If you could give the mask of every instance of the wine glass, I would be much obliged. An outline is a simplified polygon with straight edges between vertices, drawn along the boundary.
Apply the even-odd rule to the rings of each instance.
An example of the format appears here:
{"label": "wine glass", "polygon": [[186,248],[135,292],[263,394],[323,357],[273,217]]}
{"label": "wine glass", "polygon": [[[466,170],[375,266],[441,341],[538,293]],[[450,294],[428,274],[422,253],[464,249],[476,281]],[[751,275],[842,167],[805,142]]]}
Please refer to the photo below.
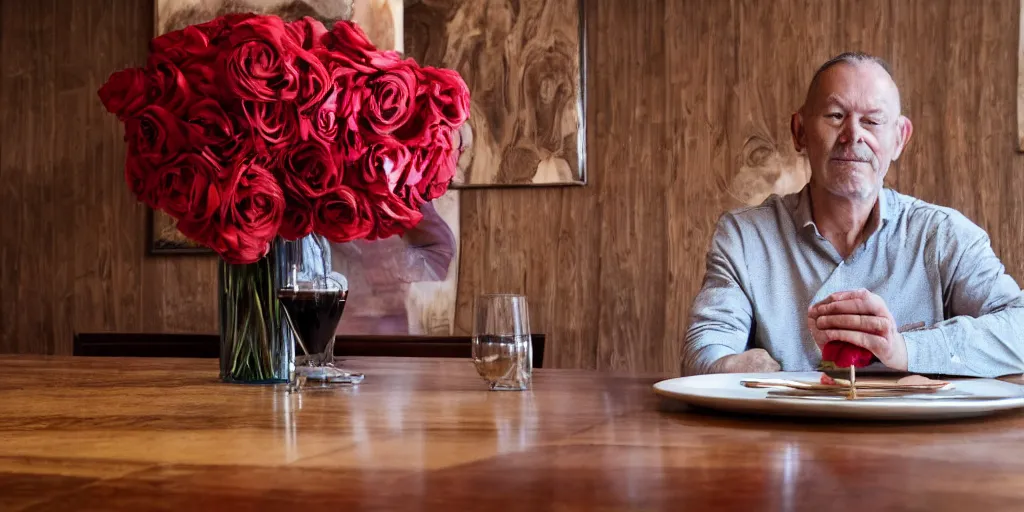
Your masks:
{"label": "wine glass", "polygon": [[321,235],[312,234],[300,239],[279,244],[279,251],[277,255],[278,275],[277,296],[298,344],[295,361],[295,378],[301,386],[307,384],[329,387],[333,384],[358,384],[365,376],[361,373],[347,372],[335,366],[333,353],[336,329],[343,313],[348,295],[348,283],[343,275],[331,269],[330,245]]}
{"label": "wine glass", "polygon": [[532,340],[530,331],[527,301],[525,296],[516,294],[486,294],[478,297],[475,305],[474,328],[472,343],[472,356],[474,365],[478,373],[488,384],[491,390],[528,390],[532,379]]}

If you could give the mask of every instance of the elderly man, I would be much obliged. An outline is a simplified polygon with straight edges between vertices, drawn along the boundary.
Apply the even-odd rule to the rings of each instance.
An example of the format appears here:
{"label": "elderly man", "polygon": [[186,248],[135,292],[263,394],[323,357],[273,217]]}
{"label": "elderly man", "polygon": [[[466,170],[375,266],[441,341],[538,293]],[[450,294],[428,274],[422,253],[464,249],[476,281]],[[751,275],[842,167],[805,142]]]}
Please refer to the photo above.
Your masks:
{"label": "elderly man", "polygon": [[682,354],[682,374],[814,370],[821,359],[821,347],[829,340],[841,340],[870,350],[886,368],[913,372],[976,376],[995,376],[1024,372],[1024,294],[993,252],[986,232],[955,210],[930,204],[882,187],[889,165],[900,156],[912,134],[911,120],[901,115],[900,94],[885,62],[873,56],[848,52],[825,63],[812,79],[804,105],[792,116],[791,129],[796,150],[806,152],[812,171],[810,182],[799,193],[770,197],[759,205],[728,212],[719,219],[707,256],[705,280],[694,304]]}

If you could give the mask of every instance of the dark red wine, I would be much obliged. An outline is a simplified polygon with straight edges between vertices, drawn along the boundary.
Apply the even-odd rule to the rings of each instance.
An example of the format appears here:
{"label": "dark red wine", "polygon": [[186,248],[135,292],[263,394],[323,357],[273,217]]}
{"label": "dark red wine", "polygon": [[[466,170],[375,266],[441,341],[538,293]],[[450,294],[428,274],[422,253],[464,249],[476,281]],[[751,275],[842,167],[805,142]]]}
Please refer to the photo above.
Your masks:
{"label": "dark red wine", "polygon": [[336,291],[280,290],[278,294],[279,299],[286,310],[293,327],[300,338],[302,345],[296,346],[296,355],[304,355],[300,346],[304,345],[310,356],[320,354],[327,348],[329,341],[333,339],[338,324],[341,319],[347,297],[347,292]]}

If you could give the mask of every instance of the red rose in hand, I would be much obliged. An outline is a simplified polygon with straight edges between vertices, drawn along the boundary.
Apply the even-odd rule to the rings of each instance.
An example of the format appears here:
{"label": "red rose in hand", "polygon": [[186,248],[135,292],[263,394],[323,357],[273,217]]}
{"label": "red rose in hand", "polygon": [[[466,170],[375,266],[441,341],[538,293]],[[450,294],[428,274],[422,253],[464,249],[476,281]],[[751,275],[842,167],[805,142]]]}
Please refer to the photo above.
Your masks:
{"label": "red rose in hand", "polygon": [[837,368],[847,368],[851,366],[859,368],[870,365],[874,359],[874,355],[868,350],[846,342],[838,341],[830,341],[823,346],[822,351],[822,360],[832,362]]}
{"label": "red rose in hand", "polygon": [[270,243],[277,234],[281,225],[285,204],[283,193],[272,174],[256,164],[241,163],[234,168],[229,180],[223,186],[220,206],[210,223],[182,220],[178,222],[178,228],[184,234],[207,245],[221,256],[226,262],[234,264],[246,264],[255,262],[267,253]]}
{"label": "red rose in hand", "polygon": [[187,114],[187,119],[191,127],[190,134],[190,143],[196,148],[205,148],[216,161],[223,162],[230,162],[235,156],[244,151],[244,138],[236,118],[226,113],[219,102],[206,98],[198,101],[191,106]]}
{"label": "red rose in hand", "polygon": [[408,174],[411,161],[411,154],[407,148],[393,139],[382,139],[377,143],[367,148],[362,157],[345,171],[345,180],[346,184],[365,191],[372,196],[384,196],[394,193],[401,179]]}
{"label": "red rose in hand", "polygon": [[332,242],[341,243],[363,238],[370,233],[374,225],[373,211],[365,196],[352,188],[343,185],[338,187],[332,192],[318,199],[314,208],[313,227],[314,231],[322,235]]}
{"label": "red rose in hand", "polygon": [[430,67],[418,68],[422,78],[423,88],[426,97],[432,104],[439,115],[453,127],[458,127],[465,123],[469,116],[470,108],[470,96],[469,89],[460,75],[455,70]]}
{"label": "red rose in hand", "polygon": [[98,94],[106,110],[115,115],[122,121],[136,115],[147,103],[148,80],[144,71],[138,68],[130,68],[113,73],[99,90]]}
{"label": "red rose in hand", "polygon": [[197,153],[183,152],[159,168],[156,192],[157,208],[161,209],[174,218],[180,220],[184,219],[196,223],[208,223],[212,215],[220,207],[220,192],[217,178],[221,170],[210,161]]}
{"label": "red rose in hand", "polygon": [[341,182],[341,174],[336,166],[328,146],[318,141],[313,140],[297,144],[285,150],[277,167],[277,174],[285,191],[293,196],[314,199],[325,195],[337,187]]}
{"label": "red rose in hand", "polygon": [[225,73],[225,85],[231,93],[244,100],[260,102],[290,101],[295,99],[299,91],[299,79],[298,72],[294,66],[294,55],[297,50],[302,51],[291,37],[281,19],[276,17],[261,17],[245,19],[233,27],[228,38],[230,49],[222,56]]}
{"label": "red rose in hand", "polygon": [[391,133],[409,121],[414,109],[414,100],[417,84],[415,69],[415,64],[408,61],[400,61],[367,82],[367,94],[361,110],[361,115],[370,129],[376,134],[383,135]]}
{"label": "red rose in hand", "polygon": [[144,108],[137,116],[130,119],[125,123],[127,141],[131,152],[147,159],[154,164],[162,163],[182,151],[188,149],[189,142],[183,122],[171,112],[158,105],[151,105]]}
{"label": "red rose in hand", "polygon": [[151,57],[152,63],[149,68],[150,85],[148,89],[148,100],[153,104],[161,106],[177,115],[182,115],[191,103],[196,99],[187,78],[176,64],[158,55]]}
{"label": "red rose in hand", "polygon": [[296,41],[301,48],[308,50],[324,46],[321,41],[324,35],[328,33],[326,27],[319,21],[313,18],[307,16],[287,24],[287,29],[292,38]]}
{"label": "red rose in hand", "polygon": [[384,239],[395,235],[399,235],[416,226],[422,219],[422,214],[418,211],[409,207],[400,198],[393,194],[389,194],[383,197],[373,198],[372,204],[376,217],[375,229],[368,237],[368,239]]}

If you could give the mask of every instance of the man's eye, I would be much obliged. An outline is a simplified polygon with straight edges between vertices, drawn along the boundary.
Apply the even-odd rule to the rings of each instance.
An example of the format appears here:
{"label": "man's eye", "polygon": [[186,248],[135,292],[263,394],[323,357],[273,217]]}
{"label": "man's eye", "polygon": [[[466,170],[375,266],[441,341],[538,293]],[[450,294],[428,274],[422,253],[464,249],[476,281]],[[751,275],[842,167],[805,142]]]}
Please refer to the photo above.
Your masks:
{"label": "man's eye", "polygon": [[882,124],[876,120],[872,119],[865,119],[864,122],[865,124],[872,125],[877,125]]}
{"label": "man's eye", "polygon": [[831,113],[826,115],[826,117],[836,119],[840,119],[842,118],[842,114],[840,113]]}

